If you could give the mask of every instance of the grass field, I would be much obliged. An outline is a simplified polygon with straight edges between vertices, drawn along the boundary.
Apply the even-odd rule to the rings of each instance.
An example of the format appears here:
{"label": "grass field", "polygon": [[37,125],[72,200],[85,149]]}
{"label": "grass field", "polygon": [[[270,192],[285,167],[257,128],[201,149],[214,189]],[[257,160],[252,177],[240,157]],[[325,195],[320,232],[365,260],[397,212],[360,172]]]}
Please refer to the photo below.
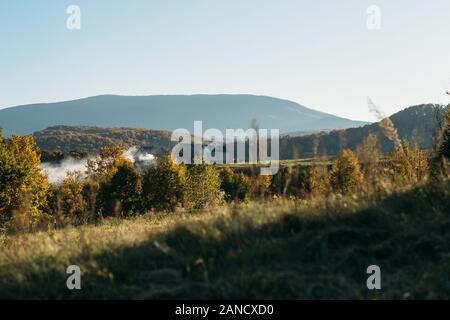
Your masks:
{"label": "grass field", "polygon": [[[357,299],[412,298],[450,298],[450,182],[442,182],[392,195],[384,199],[369,200],[335,197],[309,202],[280,200],[266,203],[252,203],[235,206],[231,205],[193,213],[158,214],[152,213],[137,218],[105,220],[98,224],[29,234],[3,236],[0,240],[0,298],[74,298],[130,298],[135,299],[196,298],[256,298],[273,299],[353,298]],[[373,264],[380,265],[382,276],[382,290],[369,291],[366,286],[366,267]],[[66,287],[66,267],[73,264],[80,265],[82,273],[82,289],[70,291]]]}
{"label": "grass field", "polygon": [[[316,165],[331,164],[331,161],[322,159],[320,160],[309,158],[303,158],[301,159],[280,160],[279,163],[280,167],[302,166],[310,166],[314,164]],[[258,165],[254,165],[247,163],[233,163],[231,164],[225,164],[217,165],[217,167],[244,168],[250,168],[253,166],[258,167],[262,166],[260,164]]]}

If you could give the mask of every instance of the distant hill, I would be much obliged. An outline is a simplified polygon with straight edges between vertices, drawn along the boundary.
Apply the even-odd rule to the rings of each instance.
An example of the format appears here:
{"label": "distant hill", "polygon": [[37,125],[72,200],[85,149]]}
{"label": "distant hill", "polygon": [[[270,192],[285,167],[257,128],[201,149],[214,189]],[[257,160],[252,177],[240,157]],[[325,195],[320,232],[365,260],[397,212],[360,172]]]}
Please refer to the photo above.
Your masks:
{"label": "distant hill", "polygon": [[202,120],[204,128],[217,128],[223,130],[227,128],[248,128],[254,118],[261,128],[278,128],[283,133],[298,131],[310,131],[330,129],[341,129],[360,126],[367,123],[355,121],[316,111],[291,101],[266,96],[244,95],[176,95],[130,96],[102,95],[77,100],[53,103],[37,104],[18,106],[0,110],[0,124],[6,136],[16,133],[22,135],[29,134],[56,125],[141,128],[173,131],[178,128],[184,128],[192,130],[194,120]]}
{"label": "distant hill", "polygon": [[57,152],[68,156],[72,151],[76,151],[82,154],[96,154],[103,147],[107,147],[118,146],[126,148],[142,145],[148,145],[152,147],[154,154],[163,154],[170,150],[174,143],[170,141],[171,132],[165,131],[144,129],[126,128],[104,128],[85,126],[54,126],[41,131],[36,132],[33,134],[40,149],[46,152]]}
{"label": "distant hill", "polygon": [[[146,145],[154,147],[153,154],[162,154],[169,151],[175,143],[170,141],[170,131],[132,128],[102,128],[90,126],[54,126],[34,133],[38,145],[44,152],[55,151],[67,155],[74,151],[89,154],[96,154],[101,147],[120,146],[127,148],[133,146]],[[389,152],[394,150],[394,144],[383,133],[378,124],[375,123],[358,128],[353,128],[342,130],[336,130],[300,136],[296,132],[294,136],[287,135],[282,137],[280,143],[280,159],[307,158],[312,156],[316,144],[318,155],[336,155],[342,146],[354,150],[370,132],[379,136],[381,152]],[[390,117],[396,128],[401,139],[406,139],[413,144],[415,139],[419,139],[422,148],[431,149],[434,143],[433,136],[436,129],[437,115],[441,114],[442,110],[430,104],[410,107],[395,114]]]}
{"label": "distant hill", "polygon": [[[317,155],[335,155],[339,153],[341,147],[349,148],[355,150],[357,147],[369,133],[375,133],[379,138],[381,152],[390,152],[394,150],[394,143],[386,137],[377,123],[376,123],[357,128],[351,128],[343,130],[336,130],[326,133],[326,132],[303,136],[286,136],[281,139],[280,144],[280,155],[281,159],[290,159],[299,157],[306,158],[311,157],[314,153],[314,149],[317,148]],[[412,145],[417,139],[423,149],[431,149],[434,144],[434,140],[433,136],[436,130],[437,120],[440,114],[442,117],[443,109],[431,104],[413,106],[396,113],[390,117],[398,133],[400,139],[407,139]]]}

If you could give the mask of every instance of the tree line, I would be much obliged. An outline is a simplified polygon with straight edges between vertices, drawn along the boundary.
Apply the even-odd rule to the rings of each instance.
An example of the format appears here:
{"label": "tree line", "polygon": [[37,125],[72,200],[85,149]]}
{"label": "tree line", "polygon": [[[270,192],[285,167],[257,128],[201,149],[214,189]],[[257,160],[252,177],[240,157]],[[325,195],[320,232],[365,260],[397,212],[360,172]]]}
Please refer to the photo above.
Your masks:
{"label": "tree line", "polygon": [[282,166],[275,176],[261,176],[251,167],[242,169],[205,164],[186,165],[177,163],[169,156],[161,156],[155,165],[151,165],[143,172],[136,170],[133,163],[124,157],[122,147],[102,148],[96,158],[88,161],[85,172],[70,172],[60,184],[49,184],[45,175],[40,169],[40,152],[33,137],[14,135],[6,140],[0,132],[0,225],[3,229],[20,231],[46,227],[58,227],[91,223],[110,216],[127,217],[155,211],[196,210],[229,202],[245,202],[253,200],[269,200],[282,197],[287,198],[304,199],[334,195],[379,196],[408,186],[412,186],[437,177],[448,176],[448,163],[450,159],[450,111],[447,109],[441,132],[433,152],[426,152],[419,146],[410,144],[409,140],[401,140],[394,151],[386,154],[381,153],[378,136],[370,132],[354,151],[344,147],[332,161],[318,158],[307,166]]}

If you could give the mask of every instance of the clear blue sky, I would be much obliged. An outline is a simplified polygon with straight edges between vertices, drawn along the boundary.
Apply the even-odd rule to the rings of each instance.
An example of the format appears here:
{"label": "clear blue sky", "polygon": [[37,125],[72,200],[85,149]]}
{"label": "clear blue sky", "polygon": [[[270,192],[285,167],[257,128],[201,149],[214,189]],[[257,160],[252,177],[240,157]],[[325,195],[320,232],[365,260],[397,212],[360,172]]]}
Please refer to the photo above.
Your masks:
{"label": "clear blue sky", "polygon": [[[375,120],[368,110],[366,100],[370,96],[388,115],[410,105],[430,102],[449,103],[445,91],[450,89],[450,0],[341,0],[293,1],[237,0],[74,0],[70,1],[48,0],[0,0],[0,108],[27,103],[58,101],[101,94],[147,95],[152,94],[243,93],[267,95],[289,99],[318,110],[355,119]],[[67,30],[66,25],[66,9],[71,3],[81,7],[81,30]],[[368,5],[377,4],[381,10],[381,30],[369,31],[366,26]]]}

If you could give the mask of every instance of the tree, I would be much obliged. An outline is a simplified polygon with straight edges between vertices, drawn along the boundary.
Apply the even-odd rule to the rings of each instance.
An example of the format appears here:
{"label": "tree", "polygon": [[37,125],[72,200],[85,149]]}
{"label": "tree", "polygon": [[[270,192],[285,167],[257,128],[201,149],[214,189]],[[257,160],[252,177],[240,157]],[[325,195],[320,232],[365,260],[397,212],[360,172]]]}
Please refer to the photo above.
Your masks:
{"label": "tree", "polygon": [[201,164],[196,164],[191,166],[187,172],[185,194],[184,200],[186,208],[201,209],[213,205],[218,204],[223,198],[220,187],[220,180],[219,173],[213,165],[203,163]]}
{"label": "tree", "polygon": [[326,163],[325,164],[315,163],[307,168],[302,174],[301,187],[302,191],[305,197],[308,193],[310,195],[325,194],[329,189],[329,180],[328,167]]}
{"label": "tree", "polygon": [[250,178],[246,175],[241,172],[239,173],[235,173],[228,166],[220,171],[220,177],[221,183],[220,188],[224,193],[224,197],[226,201],[231,201],[236,200],[243,201],[247,200],[250,195],[251,189],[251,185]]}
{"label": "tree", "polygon": [[184,165],[177,165],[170,155],[161,158],[156,166],[150,166],[145,172],[143,177],[142,196],[144,209],[150,210],[152,209],[166,211],[174,211],[178,205],[182,203],[184,195],[186,174],[186,170]]}
{"label": "tree", "polygon": [[354,191],[358,185],[362,182],[362,175],[359,164],[358,160],[352,151],[348,149],[343,149],[338,156],[334,162],[331,170],[329,176],[330,184],[334,191],[339,193],[344,194]]}
{"label": "tree", "polygon": [[102,182],[111,178],[117,171],[118,167],[124,164],[132,164],[129,160],[124,157],[124,149],[119,147],[105,147],[100,149],[99,156],[94,160],[88,160],[87,167],[87,173],[90,178]]}
{"label": "tree", "polygon": [[117,171],[113,175],[110,181],[103,184],[100,189],[98,200],[99,211],[106,216],[121,212],[122,215],[127,216],[137,213],[140,209],[139,203],[141,191],[141,181],[140,176],[134,169],[132,165],[128,163],[125,163],[117,167]]}
{"label": "tree", "polygon": [[445,117],[445,125],[442,138],[442,142],[439,151],[440,157],[446,158],[448,162],[449,160],[450,162],[450,106],[446,106]]}
{"label": "tree", "polygon": [[419,181],[423,178],[428,169],[428,164],[426,160],[425,156],[422,151],[416,146],[412,149],[411,149],[407,140],[401,142],[401,148],[396,151],[393,155],[393,159],[391,160],[394,165],[394,171],[396,180],[401,181],[404,183],[411,183]]}
{"label": "tree", "polygon": [[40,171],[40,159],[39,152],[34,139],[32,136],[20,136],[14,135],[6,142],[0,130],[0,222],[5,222],[10,219],[14,211],[24,207],[22,203],[26,198],[29,202],[26,206],[32,220],[34,220],[42,214],[47,201],[48,184],[47,179]]}

